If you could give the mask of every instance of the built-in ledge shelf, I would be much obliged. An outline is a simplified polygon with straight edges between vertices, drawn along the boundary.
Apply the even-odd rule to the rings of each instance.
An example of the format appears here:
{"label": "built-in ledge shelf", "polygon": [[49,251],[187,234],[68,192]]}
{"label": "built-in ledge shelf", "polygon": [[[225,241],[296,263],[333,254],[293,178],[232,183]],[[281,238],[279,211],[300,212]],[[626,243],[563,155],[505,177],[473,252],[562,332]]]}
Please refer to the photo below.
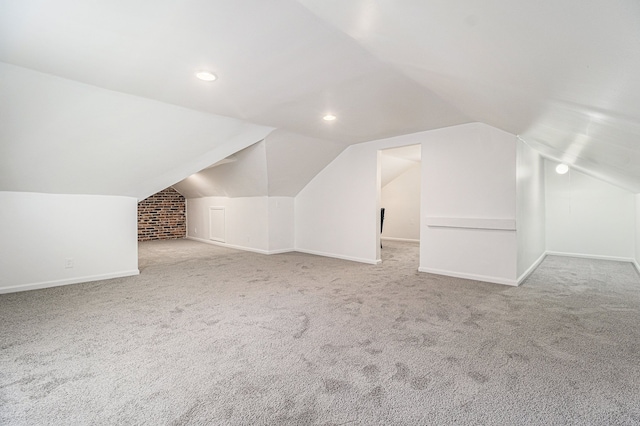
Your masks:
{"label": "built-in ledge shelf", "polygon": [[498,230],[503,230],[516,231],[516,223],[515,219],[476,218],[435,217],[426,217],[425,222],[427,226],[432,227],[459,228],[479,229]]}

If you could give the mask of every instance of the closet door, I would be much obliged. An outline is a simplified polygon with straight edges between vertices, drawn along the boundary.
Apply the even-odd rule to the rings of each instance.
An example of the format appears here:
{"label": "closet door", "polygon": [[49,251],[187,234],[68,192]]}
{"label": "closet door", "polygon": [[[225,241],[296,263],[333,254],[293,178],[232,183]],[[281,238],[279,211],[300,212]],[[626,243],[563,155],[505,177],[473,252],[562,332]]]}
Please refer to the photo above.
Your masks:
{"label": "closet door", "polygon": [[225,242],[225,207],[210,207],[209,212],[209,239],[214,241],[221,242]]}

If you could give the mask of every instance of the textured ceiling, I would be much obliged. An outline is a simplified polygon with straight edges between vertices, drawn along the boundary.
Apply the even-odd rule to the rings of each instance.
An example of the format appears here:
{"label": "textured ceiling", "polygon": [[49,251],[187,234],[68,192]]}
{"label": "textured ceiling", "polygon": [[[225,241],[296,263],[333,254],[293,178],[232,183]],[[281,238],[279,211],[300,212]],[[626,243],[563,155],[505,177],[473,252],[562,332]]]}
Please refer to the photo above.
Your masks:
{"label": "textured ceiling", "polygon": [[[159,0],[151,2],[140,0],[84,1],[0,0],[0,61],[108,89],[208,113],[231,117],[344,145],[478,120],[517,135],[548,157],[558,159],[631,190],[640,193],[640,3],[636,0],[530,2],[526,0],[395,1],[387,0],[237,0]],[[214,71],[220,78],[212,84],[193,79],[193,71],[205,68]],[[330,111],[339,117],[335,122],[324,122],[320,117]]]}

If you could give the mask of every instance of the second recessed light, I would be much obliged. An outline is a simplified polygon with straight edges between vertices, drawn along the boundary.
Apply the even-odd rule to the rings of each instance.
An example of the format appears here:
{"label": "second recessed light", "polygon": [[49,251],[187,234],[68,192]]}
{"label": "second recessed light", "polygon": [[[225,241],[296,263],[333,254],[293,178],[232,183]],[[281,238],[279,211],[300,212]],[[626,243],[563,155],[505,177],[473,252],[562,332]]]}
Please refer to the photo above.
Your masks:
{"label": "second recessed light", "polygon": [[213,81],[217,79],[216,75],[209,71],[200,71],[195,73],[196,77],[204,81]]}
{"label": "second recessed light", "polygon": [[337,117],[335,115],[331,114],[328,114],[323,117],[323,120],[328,121],[332,121],[336,120]]}

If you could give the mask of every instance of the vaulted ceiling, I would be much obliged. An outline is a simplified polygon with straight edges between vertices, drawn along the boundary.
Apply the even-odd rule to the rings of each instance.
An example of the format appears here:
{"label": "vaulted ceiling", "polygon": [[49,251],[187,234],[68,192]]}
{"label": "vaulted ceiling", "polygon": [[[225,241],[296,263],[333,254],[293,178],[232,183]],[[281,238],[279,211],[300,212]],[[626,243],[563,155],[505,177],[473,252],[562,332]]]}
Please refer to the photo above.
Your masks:
{"label": "vaulted ceiling", "polygon": [[[531,2],[527,0],[431,0],[427,1],[359,0],[153,0],[56,0],[0,0],[0,61],[50,75],[207,114],[227,117],[328,142],[335,151],[335,144],[345,145],[386,137],[476,121],[483,122],[516,135],[546,155],[640,193],[640,5],[637,0]],[[194,71],[208,69],[219,77],[214,83],[194,79]],[[2,145],[13,143],[0,128]],[[336,114],[336,121],[322,121],[325,113]],[[0,98],[3,112],[11,108]]]}

